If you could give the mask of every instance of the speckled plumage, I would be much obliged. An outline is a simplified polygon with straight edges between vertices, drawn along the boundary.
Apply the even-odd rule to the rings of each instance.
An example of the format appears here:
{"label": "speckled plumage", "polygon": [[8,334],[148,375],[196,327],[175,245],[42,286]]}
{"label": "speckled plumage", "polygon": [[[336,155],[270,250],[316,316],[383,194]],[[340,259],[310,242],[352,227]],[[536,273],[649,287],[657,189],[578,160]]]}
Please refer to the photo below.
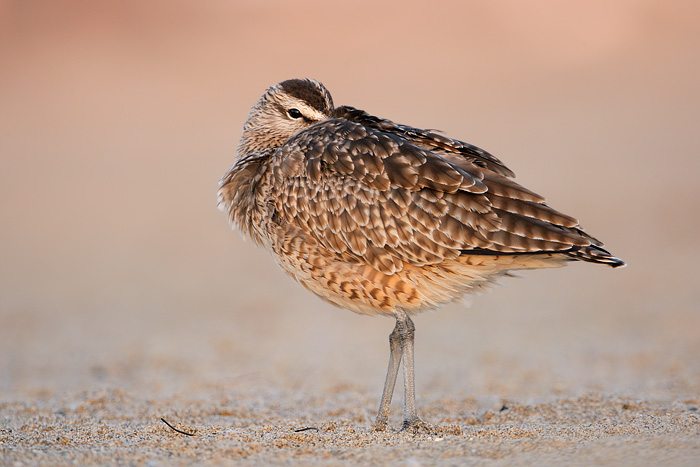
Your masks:
{"label": "speckled plumage", "polygon": [[[625,264],[602,248],[603,244],[582,230],[576,219],[550,208],[540,196],[516,183],[510,170],[499,159],[476,147],[431,131],[396,124],[348,106],[334,107],[330,93],[315,80],[289,80],[269,88],[249,113],[238,149],[237,161],[220,182],[219,207],[244,234],[273,253],[280,265],[306,288],[331,303],[359,313],[388,315],[397,318],[397,332],[413,326],[408,316],[461,298],[465,294],[479,289],[512,270],[560,266],[573,259],[619,266]],[[416,426],[415,409],[406,419],[405,426]]]}

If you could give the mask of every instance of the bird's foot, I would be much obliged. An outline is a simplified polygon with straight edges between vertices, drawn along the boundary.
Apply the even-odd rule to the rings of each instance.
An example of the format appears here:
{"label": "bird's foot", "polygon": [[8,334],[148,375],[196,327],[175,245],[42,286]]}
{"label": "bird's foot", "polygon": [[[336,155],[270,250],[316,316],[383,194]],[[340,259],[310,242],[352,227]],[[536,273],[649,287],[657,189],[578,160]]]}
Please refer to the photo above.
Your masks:
{"label": "bird's foot", "polygon": [[403,425],[400,431],[402,433],[407,433],[415,435],[420,433],[424,434],[433,435],[437,434],[436,428],[432,425],[423,421],[421,418],[416,418],[411,420],[404,420]]}
{"label": "bird's foot", "polygon": [[386,431],[388,425],[388,421],[387,417],[378,417],[375,421],[372,426],[372,430],[375,431]]}

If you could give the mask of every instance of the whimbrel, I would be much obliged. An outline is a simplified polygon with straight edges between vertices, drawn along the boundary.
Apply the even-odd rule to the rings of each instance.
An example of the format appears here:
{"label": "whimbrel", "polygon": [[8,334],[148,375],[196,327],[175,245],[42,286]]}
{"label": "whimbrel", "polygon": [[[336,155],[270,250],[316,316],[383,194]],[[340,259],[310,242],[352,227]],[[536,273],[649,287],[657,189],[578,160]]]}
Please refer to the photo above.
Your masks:
{"label": "whimbrel", "polygon": [[307,289],[334,305],[362,314],[392,316],[397,322],[390,336],[390,361],[375,426],[385,430],[399,367],[403,359],[404,389],[403,430],[431,429],[416,412],[414,381],[414,325],[410,316],[456,300],[491,283],[510,271],[561,266],[574,259],[617,267],[626,264],[605,250],[602,243],[581,229],[577,220],[546,205],[544,198],[515,182],[513,172],[494,156],[477,147],[432,131],[391,122],[350,106],[335,107],[330,94],[320,82],[309,79],[291,79],[268,88],[247,115],[234,166],[221,179],[217,206],[228,215],[229,221],[253,241],[271,252],[282,268]]}

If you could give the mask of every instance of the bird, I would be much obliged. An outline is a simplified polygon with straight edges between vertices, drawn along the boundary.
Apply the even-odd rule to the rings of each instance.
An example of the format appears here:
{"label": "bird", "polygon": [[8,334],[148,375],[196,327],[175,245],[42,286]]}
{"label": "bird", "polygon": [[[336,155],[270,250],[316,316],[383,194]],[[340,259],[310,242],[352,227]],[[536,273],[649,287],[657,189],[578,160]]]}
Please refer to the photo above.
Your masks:
{"label": "bird", "polygon": [[562,266],[574,260],[620,267],[626,263],[604,249],[604,244],[583,230],[575,218],[549,207],[544,198],[514,181],[515,174],[495,156],[473,145],[445,136],[442,132],[398,124],[350,106],[335,107],[329,90],[315,79],[290,79],[269,87],[248,112],[234,163],[219,182],[218,208],[227,214],[229,223],[257,245],[269,251],[283,270],[308,290],[327,302],[360,314],[388,316],[397,320],[389,338],[390,358],[374,429],[387,430],[390,406],[400,366],[403,370],[404,402],[402,432],[434,431],[434,427],[420,418],[415,401],[414,350],[415,325],[410,317],[476,293],[513,271]]}

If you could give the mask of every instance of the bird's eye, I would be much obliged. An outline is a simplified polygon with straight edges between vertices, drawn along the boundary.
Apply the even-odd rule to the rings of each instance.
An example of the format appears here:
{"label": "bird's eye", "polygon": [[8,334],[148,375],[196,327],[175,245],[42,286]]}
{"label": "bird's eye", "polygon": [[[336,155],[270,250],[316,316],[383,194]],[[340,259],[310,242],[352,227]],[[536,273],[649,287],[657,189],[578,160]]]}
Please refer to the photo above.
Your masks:
{"label": "bird's eye", "polygon": [[288,110],[288,115],[293,118],[296,119],[300,118],[303,116],[301,112],[298,109],[294,108],[293,108]]}

